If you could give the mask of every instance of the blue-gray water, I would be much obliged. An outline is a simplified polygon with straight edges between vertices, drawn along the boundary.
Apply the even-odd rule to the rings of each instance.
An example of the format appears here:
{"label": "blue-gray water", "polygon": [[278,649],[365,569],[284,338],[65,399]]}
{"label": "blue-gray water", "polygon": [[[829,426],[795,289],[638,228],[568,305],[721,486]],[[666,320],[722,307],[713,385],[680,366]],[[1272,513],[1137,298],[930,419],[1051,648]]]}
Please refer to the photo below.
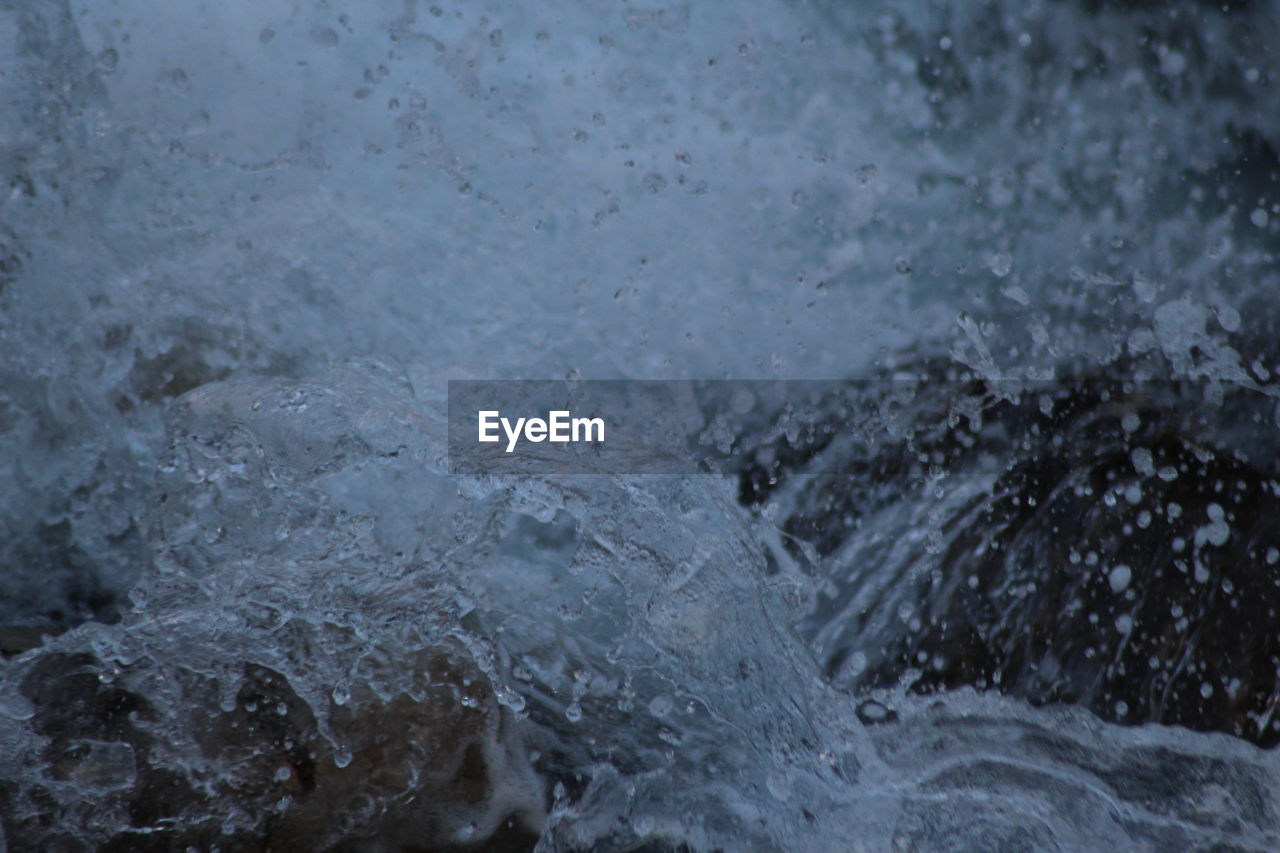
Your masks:
{"label": "blue-gray water", "polygon": [[[844,504],[806,483],[873,453],[877,432],[793,462],[798,473],[757,494],[729,476],[451,477],[444,432],[447,379],[842,379],[943,364],[977,378],[1146,375],[1183,380],[1212,402],[1239,388],[1268,401],[1279,370],[1280,11],[1273,2],[689,3],[558,2],[0,0],[0,641],[0,824],[10,850],[413,849],[923,851],[1280,849],[1278,758],[1229,728],[1115,724],[1128,714],[962,688],[930,696],[856,679],[886,648],[875,626],[920,618],[911,587],[968,540],[957,525],[1023,449],[966,461],[968,476],[922,473],[846,525]],[[1159,527],[1093,525],[1103,544],[1058,542],[1052,525],[1025,528],[1101,571],[1117,594],[1148,589],[1120,552],[1158,553]],[[1236,521],[1231,499],[1201,491],[1189,548],[1236,548],[1255,579],[1276,577],[1269,549]],[[1274,473],[1272,405],[1195,440],[1247,452],[1261,485]],[[1236,660],[1206,659],[1197,689],[1230,695]],[[1134,519],[1168,479],[1138,456]],[[1256,672],[1273,662],[1275,609],[1259,614]],[[939,408],[925,396],[902,409],[907,429]],[[708,440],[775,442],[761,424]],[[1265,735],[1280,692],[1250,718]]]}

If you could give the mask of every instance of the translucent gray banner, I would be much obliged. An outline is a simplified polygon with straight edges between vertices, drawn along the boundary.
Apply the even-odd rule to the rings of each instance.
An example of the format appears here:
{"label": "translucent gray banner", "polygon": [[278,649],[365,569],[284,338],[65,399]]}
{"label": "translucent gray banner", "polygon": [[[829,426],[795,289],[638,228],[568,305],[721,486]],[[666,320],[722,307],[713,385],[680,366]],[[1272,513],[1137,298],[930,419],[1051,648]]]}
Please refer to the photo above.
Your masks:
{"label": "translucent gray banner", "polygon": [[911,376],[872,380],[684,381],[574,380],[540,381],[452,381],[448,384],[450,469],[456,474],[647,474],[740,473],[748,465],[771,467],[782,460],[842,447],[873,453],[888,447],[898,448],[917,468],[946,467],[959,455],[1016,446],[1026,450],[1054,435],[1059,444],[1077,431],[1090,440],[1142,444],[1172,430],[1185,437],[1203,433],[1242,456],[1276,451],[1275,389],[1247,382],[1110,379],[996,380],[972,378],[921,378]]}

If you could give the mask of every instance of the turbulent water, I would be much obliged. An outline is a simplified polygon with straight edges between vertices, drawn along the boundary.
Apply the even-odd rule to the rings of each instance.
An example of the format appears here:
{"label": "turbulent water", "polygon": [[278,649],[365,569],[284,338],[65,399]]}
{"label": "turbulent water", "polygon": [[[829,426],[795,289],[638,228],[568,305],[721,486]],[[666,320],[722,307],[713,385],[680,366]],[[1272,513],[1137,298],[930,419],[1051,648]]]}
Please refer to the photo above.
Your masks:
{"label": "turbulent water", "polygon": [[[1280,365],[1280,9],[1273,3],[622,3],[0,1],[0,845],[13,850],[324,850],[1267,851],[1280,846],[1280,471],[1276,456]],[[712,446],[727,468],[716,474],[451,475],[446,430],[447,379],[849,379],[800,413],[759,403],[685,424],[687,444],[640,451],[679,456]]]}

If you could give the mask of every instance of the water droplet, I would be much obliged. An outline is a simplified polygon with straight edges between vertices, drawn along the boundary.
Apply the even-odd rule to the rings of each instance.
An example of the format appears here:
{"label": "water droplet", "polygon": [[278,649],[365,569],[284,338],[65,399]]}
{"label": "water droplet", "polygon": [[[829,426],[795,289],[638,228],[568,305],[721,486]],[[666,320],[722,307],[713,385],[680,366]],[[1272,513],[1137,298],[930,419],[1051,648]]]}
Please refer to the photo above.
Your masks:
{"label": "water droplet", "polygon": [[867,659],[865,653],[858,651],[852,654],[847,661],[844,668],[850,675],[856,676],[862,674],[865,670],[867,666]]}
{"label": "water droplet", "polygon": [[310,34],[312,41],[318,45],[326,47],[332,47],[337,45],[339,41],[337,33],[331,27],[317,25],[311,29]]}
{"label": "water droplet", "polygon": [[1162,57],[1161,64],[1161,71],[1168,76],[1177,76],[1183,73],[1187,66],[1187,59],[1181,52],[1175,51],[1169,51]]}
{"label": "water droplet", "polygon": [[993,254],[989,259],[988,266],[992,273],[998,278],[1002,278],[1006,276],[1010,273],[1012,265],[1012,258],[1010,254],[1002,252]]}
{"label": "water droplet", "polygon": [[[1199,531],[1209,543],[1215,546],[1220,546],[1226,543],[1230,535],[1230,528],[1225,519],[1224,510],[1219,504],[1213,503],[1207,509],[1207,514],[1211,522]],[[1201,538],[1197,535],[1197,541]]]}
{"label": "water droplet", "polygon": [[97,66],[100,71],[104,73],[111,73],[117,66],[119,58],[118,52],[114,49],[108,47],[98,54],[97,59]]}
{"label": "water droplet", "polygon": [[667,180],[661,175],[657,173],[648,173],[643,177],[642,182],[645,189],[652,193],[657,193],[664,189],[667,185]]}
{"label": "water droplet", "polygon": [[867,700],[856,707],[856,714],[862,723],[868,725],[889,722],[897,719],[898,714],[876,700]]}
{"label": "water droplet", "polygon": [[1029,305],[1031,301],[1029,296],[1023,288],[1016,286],[1010,286],[1001,291],[1004,296],[1021,305],[1025,306]]}
{"label": "water droplet", "polygon": [[1122,591],[1128,587],[1132,575],[1131,570],[1126,564],[1114,567],[1109,574],[1109,580],[1112,591],[1117,593]]}

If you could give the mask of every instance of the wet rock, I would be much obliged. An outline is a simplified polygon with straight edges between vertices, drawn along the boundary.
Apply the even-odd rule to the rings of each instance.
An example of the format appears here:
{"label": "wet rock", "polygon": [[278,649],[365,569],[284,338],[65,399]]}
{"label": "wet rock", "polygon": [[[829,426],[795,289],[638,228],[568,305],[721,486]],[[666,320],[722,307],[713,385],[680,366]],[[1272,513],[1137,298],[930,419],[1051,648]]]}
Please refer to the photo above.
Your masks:
{"label": "wet rock", "polygon": [[[306,679],[245,660],[233,685],[223,685],[192,661],[158,662],[159,653],[124,667],[84,651],[51,651],[29,657],[11,677],[33,710],[26,727],[32,737],[22,757],[25,772],[2,783],[4,829],[15,849],[115,850],[224,849],[319,850],[351,849],[426,850],[462,847],[502,836],[512,849],[528,849],[541,820],[542,790],[529,769],[510,713],[497,704],[489,682],[460,647],[440,645],[406,651],[381,649],[383,661],[413,673],[419,685],[413,692],[380,697],[376,676],[356,683],[342,703],[314,709],[293,686]],[[296,625],[298,638],[320,639]],[[220,650],[209,646],[204,653],[216,659]]]}
{"label": "wet rock", "polygon": [[[744,472],[744,494],[784,500],[786,531],[814,543],[831,565],[829,586],[807,625],[830,676],[850,690],[907,682],[922,692],[972,685],[1044,703],[1079,703],[1108,720],[1125,723],[1161,722],[1232,734],[1268,747],[1280,742],[1280,637],[1273,629],[1280,606],[1280,480],[1268,432],[1272,399],[1260,390],[1207,382],[1127,381],[1096,376],[1029,385],[967,380],[934,382],[911,394],[912,429],[897,437],[867,431],[864,441],[825,440],[769,454],[784,461],[772,473],[779,495],[760,489],[758,469]],[[874,401],[891,396],[881,383],[862,392]]]}

